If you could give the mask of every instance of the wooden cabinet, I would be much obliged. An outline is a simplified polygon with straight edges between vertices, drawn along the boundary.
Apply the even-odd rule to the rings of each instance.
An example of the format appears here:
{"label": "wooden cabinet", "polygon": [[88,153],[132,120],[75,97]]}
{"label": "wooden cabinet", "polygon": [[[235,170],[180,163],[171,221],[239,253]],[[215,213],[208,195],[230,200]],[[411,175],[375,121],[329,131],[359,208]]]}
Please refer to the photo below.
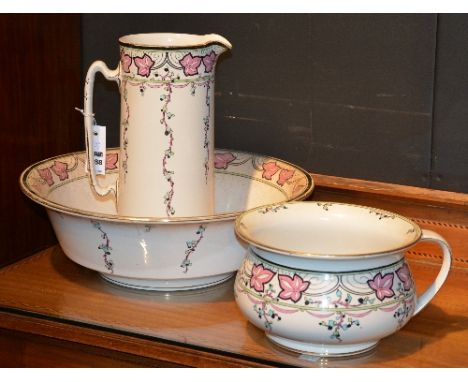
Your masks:
{"label": "wooden cabinet", "polygon": [[80,49],[81,37],[80,28],[81,22],[79,14],[71,15],[58,14],[52,15],[0,14],[0,46],[3,64],[0,73],[0,139],[2,146],[0,153],[0,243],[0,265],[13,261],[56,243],[55,237],[44,210],[24,197],[19,189],[18,180],[22,171],[31,164],[49,157],[63,153],[77,151],[82,145],[82,116],[73,109],[82,104]]}

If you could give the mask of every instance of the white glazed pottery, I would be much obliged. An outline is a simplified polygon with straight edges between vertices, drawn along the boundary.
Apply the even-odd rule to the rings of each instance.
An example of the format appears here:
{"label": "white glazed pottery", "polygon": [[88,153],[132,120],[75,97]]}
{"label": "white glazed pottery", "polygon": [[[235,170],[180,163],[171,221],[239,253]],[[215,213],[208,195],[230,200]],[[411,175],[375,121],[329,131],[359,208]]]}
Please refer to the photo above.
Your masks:
{"label": "white glazed pottery", "polygon": [[216,34],[198,35],[164,33],[125,35],[120,38],[120,62],[116,70],[111,70],[101,61],[92,62],[86,77],[84,96],[84,108],[86,139],[89,163],[93,163],[93,134],[94,130],[93,95],[95,72],[100,72],[109,80],[118,81],[121,98],[120,143],[119,181],[101,183],[103,175],[96,176],[94,165],[89,167],[92,184],[97,193],[102,196],[112,193],[116,199],[119,215],[154,217],[159,216],[198,216],[214,214],[214,109],[215,66],[220,54],[231,48],[231,44],[224,38]]}
{"label": "white glazed pottery", "polygon": [[[103,198],[96,194],[91,187],[85,168],[85,153],[81,152],[59,156],[34,164],[24,171],[20,179],[21,188],[28,197],[46,208],[59,242],[66,255],[75,262],[98,272],[108,280],[121,285],[140,289],[173,290],[195,289],[219,283],[232,276],[240,266],[245,250],[234,234],[234,219],[240,212],[268,203],[303,199],[313,191],[313,181],[309,174],[298,167],[276,159],[220,149],[215,155],[214,166],[216,170],[215,184],[216,214],[209,216],[197,216],[182,218],[122,216],[116,213],[115,204],[111,195]],[[119,150],[109,150],[106,160],[108,174],[105,180],[111,185],[118,175]]]}
{"label": "white glazed pottery", "polygon": [[[400,329],[432,299],[444,282],[449,272],[451,261],[451,251],[447,242],[437,233],[421,229],[411,220],[390,212],[363,206],[328,202],[299,202],[277,204],[248,211],[238,217],[235,228],[238,236],[251,245],[236,277],[235,294],[238,306],[251,323],[265,331],[268,338],[278,345],[294,351],[325,356],[337,356],[361,353],[375,347],[378,341]],[[433,241],[443,249],[443,261],[441,269],[433,284],[421,296],[416,296],[414,281],[404,255],[406,250],[420,241]]]}

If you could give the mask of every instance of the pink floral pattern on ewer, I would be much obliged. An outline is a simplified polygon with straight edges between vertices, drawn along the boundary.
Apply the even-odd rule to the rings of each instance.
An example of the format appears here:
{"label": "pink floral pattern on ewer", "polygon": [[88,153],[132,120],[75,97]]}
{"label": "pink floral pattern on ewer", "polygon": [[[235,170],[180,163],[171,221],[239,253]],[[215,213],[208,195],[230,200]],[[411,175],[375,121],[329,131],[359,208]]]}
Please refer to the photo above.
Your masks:
{"label": "pink floral pattern on ewer", "polygon": [[151,59],[151,57],[146,54],[145,53],[143,57],[135,57],[134,60],[135,64],[137,67],[137,74],[141,76],[149,77],[153,66],[154,66],[155,62]]}
{"label": "pink floral pattern on ewer", "polygon": [[194,56],[193,57],[191,53],[187,53],[179,62],[183,68],[183,71],[186,76],[192,76],[198,74],[198,69],[201,64],[202,60],[202,58],[198,56]]}
{"label": "pink floral pattern on ewer", "polygon": [[226,153],[215,153],[214,163],[214,167],[217,169],[227,169],[230,163],[236,159],[236,156],[231,153],[232,152],[228,152]]}
{"label": "pink floral pattern on ewer", "polygon": [[278,297],[284,300],[292,300],[295,304],[301,299],[302,293],[308,289],[310,282],[303,280],[299,275],[295,274],[292,278],[287,275],[278,275],[279,283],[281,291]]}
{"label": "pink floral pattern on ewer", "polygon": [[263,265],[254,265],[252,268],[252,275],[250,279],[250,287],[254,289],[255,291],[260,292],[264,292],[264,288],[265,284],[271,281],[275,274],[275,273],[268,269],[263,267]]}
{"label": "pink floral pattern on ewer", "polygon": [[132,59],[128,54],[124,54],[121,56],[121,60],[122,70],[126,73],[130,73],[130,67],[132,63]]}
{"label": "pink floral pattern on ewer", "polygon": [[373,279],[367,281],[370,288],[374,291],[377,298],[382,301],[386,298],[393,297],[395,293],[392,288],[393,285],[394,273],[387,273],[384,277],[380,272],[375,275]]}
{"label": "pink floral pattern on ewer", "polygon": [[212,51],[211,52],[209,55],[205,55],[202,60],[205,67],[205,72],[208,73],[212,71],[214,66],[216,62],[217,55]]}
{"label": "pink floral pattern on ewer", "polygon": [[[120,53],[120,65],[123,73],[132,73],[132,64],[135,64],[136,72],[139,76],[150,77],[151,73],[162,68],[166,71],[174,69],[179,80],[182,73],[187,77],[199,75],[203,73],[208,74],[213,74],[218,56],[216,47],[205,54],[205,49],[202,50],[198,49],[190,51],[185,50],[173,55],[166,51],[162,50],[156,52],[152,50],[135,52],[131,50],[126,50],[122,49]],[[204,69],[200,69],[203,63]],[[135,56],[135,54],[140,54],[140,56]],[[157,72],[155,75],[158,76]]]}
{"label": "pink floral pattern on ewer", "polygon": [[65,163],[58,161],[54,161],[54,163],[50,168],[59,178],[60,182],[61,181],[68,179],[68,165]]}

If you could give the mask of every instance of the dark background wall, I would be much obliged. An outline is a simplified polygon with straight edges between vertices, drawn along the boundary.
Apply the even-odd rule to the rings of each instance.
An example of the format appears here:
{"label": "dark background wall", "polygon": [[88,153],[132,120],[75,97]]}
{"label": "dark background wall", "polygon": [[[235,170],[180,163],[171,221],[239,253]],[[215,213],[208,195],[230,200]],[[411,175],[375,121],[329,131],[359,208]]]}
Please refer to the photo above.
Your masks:
{"label": "dark background wall", "polygon": [[[104,59],[110,67],[116,67],[118,58],[118,37],[130,33],[157,32],[218,33],[232,41],[233,50],[221,60],[217,68],[216,89],[216,146],[243,150],[280,157],[300,165],[313,172],[463,192],[468,192],[468,48],[468,15],[399,14],[387,15],[358,14],[334,15],[315,14],[207,15],[82,15],[82,52],[83,74],[93,60]],[[99,122],[107,124],[112,131],[111,143],[117,145],[119,95],[115,85],[102,80],[96,86],[95,108]]]}

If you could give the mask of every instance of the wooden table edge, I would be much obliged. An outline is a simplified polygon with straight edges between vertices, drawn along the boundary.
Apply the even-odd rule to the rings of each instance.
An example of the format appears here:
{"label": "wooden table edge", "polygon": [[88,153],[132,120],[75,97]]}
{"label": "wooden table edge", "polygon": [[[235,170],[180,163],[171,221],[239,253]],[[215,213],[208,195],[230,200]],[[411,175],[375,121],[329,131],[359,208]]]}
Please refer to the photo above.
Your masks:
{"label": "wooden table edge", "polygon": [[294,367],[288,365],[261,359],[255,359],[234,353],[228,353],[210,348],[205,350],[194,346],[152,337],[148,338],[127,333],[122,333],[104,328],[96,328],[72,322],[68,323],[53,319],[33,316],[28,312],[19,312],[7,311],[0,307],[0,329],[5,329],[10,331],[41,336],[71,343],[76,343],[102,349],[144,358],[156,362],[161,361],[187,367],[227,368],[232,367],[238,368],[245,367],[270,367],[281,366]]}
{"label": "wooden table edge", "polygon": [[464,211],[468,211],[468,194],[418,187],[388,183],[381,182],[339,177],[313,173],[310,173],[314,181],[316,188],[321,188],[329,190],[342,190],[374,195],[384,197],[390,197],[393,199],[402,199],[427,204],[433,204],[448,207],[456,208]]}

